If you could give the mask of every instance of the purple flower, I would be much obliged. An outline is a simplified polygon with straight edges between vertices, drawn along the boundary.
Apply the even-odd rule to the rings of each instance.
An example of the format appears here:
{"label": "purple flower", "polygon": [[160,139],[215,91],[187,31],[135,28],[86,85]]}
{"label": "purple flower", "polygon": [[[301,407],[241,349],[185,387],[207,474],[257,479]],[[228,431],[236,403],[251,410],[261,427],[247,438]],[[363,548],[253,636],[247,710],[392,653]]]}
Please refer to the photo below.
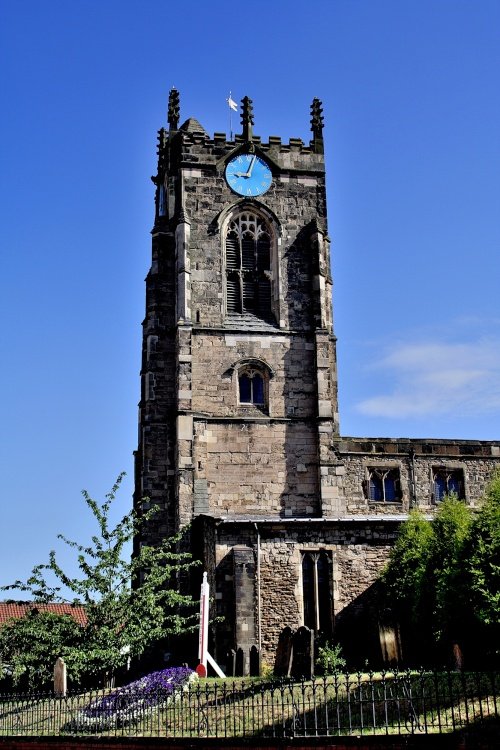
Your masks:
{"label": "purple flower", "polygon": [[101,730],[114,726],[123,726],[138,720],[147,712],[167,703],[182,690],[186,689],[189,683],[197,678],[197,674],[190,669],[181,667],[167,669],[151,673],[92,702],[80,711],[75,719],[75,725],[79,728],[89,728],[94,727]]}

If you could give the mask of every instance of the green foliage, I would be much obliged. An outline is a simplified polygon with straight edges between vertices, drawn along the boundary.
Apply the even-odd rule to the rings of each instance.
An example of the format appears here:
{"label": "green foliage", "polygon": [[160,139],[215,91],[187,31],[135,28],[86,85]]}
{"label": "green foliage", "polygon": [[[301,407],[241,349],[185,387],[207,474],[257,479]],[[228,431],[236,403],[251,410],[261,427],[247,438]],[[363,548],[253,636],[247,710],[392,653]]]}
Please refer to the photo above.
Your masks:
{"label": "green foliage", "polygon": [[70,615],[60,615],[45,611],[40,611],[33,607],[24,617],[11,620],[0,629],[0,651],[3,670],[12,675],[14,684],[18,684],[23,679],[31,688],[41,688],[50,682],[53,678],[54,663],[59,656],[66,658],[70,650],[78,646],[81,638],[81,628]]}
{"label": "green foliage", "polygon": [[331,674],[345,669],[346,665],[346,661],[342,654],[342,650],[340,644],[334,644],[326,643],[325,645],[318,648],[318,655],[316,661],[316,666],[320,668],[323,674]]}
{"label": "green foliage", "polygon": [[261,665],[260,679],[267,680],[272,678],[274,674],[274,670],[273,666],[268,663],[264,661],[263,661]]}
{"label": "green foliage", "polygon": [[391,551],[389,562],[382,575],[388,601],[397,607],[408,609],[414,618],[418,616],[417,614],[420,604],[420,597],[423,590],[431,551],[432,535],[432,525],[419,510],[412,510],[407,521],[401,526],[399,534],[395,544]]}
{"label": "green foliage", "polygon": [[467,547],[467,567],[470,580],[475,614],[483,625],[494,627],[499,636],[500,620],[500,474],[498,474],[491,483],[486,493],[484,504],[472,524],[470,538]]}
{"label": "green foliage", "polygon": [[[384,594],[384,606],[389,607],[403,625],[409,630],[410,640],[420,643],[424,650],[433,648],[436,644],[442,655],[454,643],[477,641],[495,628],[499,636],[500,610],[500,477],[498,474],[490,484],[481,507],[475,513],[455,496],[445,497],[432,521],[428,520],[419,511],[412,511],[407,522],[403,524],[387,565],[381,577]],[[474,632],[473,618],[484,630]]]}
{"label": "green foliage", "polygon": [[467,582],[464,578],[462,565],[464,546],[468,538],[472,518],[470,508],[455,496],[450,496],[444,500],[432,524],[432,539],[425,583],[427,590],[427,597],[433,599],[431,612],[433,635],[438,642],[444,639],[456,640],[457,623],[460,619],[460,614],[466,595]]}
{"label": "green foliage", "polygon": [[[129,658],[139,656],[150,646],[167,635],[181,633],[195,626],[198,620],[190,597],[179,593],[178,578],[195,564],[189,554],[178,551],[180,535],[167,539],[155,547],[142,546],[131,559],[124,559],[124,550],[143,525],[155,517],[155,509],[140,516],[134,511],[129,512],[112,528],[110,524],[110,510],[123,476],[121,475],[101,505],[83,491],[84,501],[96,520],[99,529],[89,545],[83,545],[59,535],[63,542],[76,551],[81,576],[73,578],[67,575],[58,563],[55,552],[51,550],[48,563],[35,566],[27,582],[18,581],[3,588],[26,592],[34,602],[65,601],[62,595],[63,587],[73,595],[72,603],[85,606],[87,624],[75,632],[67,634],[61,624],[56,631],[50,647],[43,651],[38,648],[37,639],[45,636],[45,619],[40,617],[33,618],[31,632],[23,622],[7,624],[0,638],[0,660],[14,660],[14,675],[21,675],[26,659],[31,664],[39,663],[40,670],[53,669],[54,656],[64,656],[70,676],[76,681],[109,674],[126,664]],[[23,649],[15,649],[16,637],[23,643]],[[55,584],[49,584],[47,575],[55,579]]]}

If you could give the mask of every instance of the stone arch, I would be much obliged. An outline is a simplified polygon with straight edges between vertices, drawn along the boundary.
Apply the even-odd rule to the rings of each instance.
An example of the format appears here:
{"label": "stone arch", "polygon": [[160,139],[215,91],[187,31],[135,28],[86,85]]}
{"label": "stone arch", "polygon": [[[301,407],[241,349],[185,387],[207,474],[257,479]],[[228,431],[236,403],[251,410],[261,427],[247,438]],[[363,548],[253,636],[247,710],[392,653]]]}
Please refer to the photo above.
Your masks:
{"label": "stone arch", "polygon": [[233,377],[234,383],[237,405],[241,407],[256,407],[268,414],[269,408],[269,382],[274,377],[275,373],[268,363],[259,358],[250,357],[237,360],[223,375]]}
{"label": "stone arch", "polygon": [[279,250],[281,243],[281,226],[275,215],[268,209],[257,201],[241,200],[219,214],[218,220],[221,242],[224,296],[224,317],[250,315],[275,325],[280,319],[280,267]]}

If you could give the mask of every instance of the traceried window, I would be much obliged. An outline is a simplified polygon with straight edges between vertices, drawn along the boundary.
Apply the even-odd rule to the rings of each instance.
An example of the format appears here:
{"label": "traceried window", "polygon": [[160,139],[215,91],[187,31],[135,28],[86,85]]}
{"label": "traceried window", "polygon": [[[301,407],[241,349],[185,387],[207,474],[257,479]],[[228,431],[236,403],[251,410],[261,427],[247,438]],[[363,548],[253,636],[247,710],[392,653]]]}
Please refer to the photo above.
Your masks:
{"label": "traceried window", "polygon": [[240,404],[253,404],[262,407],[265,403],[264,380],[262,373],[253,369],[246,369],[239,374],[238,382],[239,386],[239,400]]}
{"label": "traceried window", "polygon": [[434,502],[441,502],[446,495],[454,494],[460,499],[465,499],[465,487],[463,469],[433,468],[433,496]]}
{"label": "traceried window", "polygon": [[324,550],[317,551],[302,552],[302,576],[304,625],[315,631],[320,631],[325,634],[331,634],[333,613],[332,600],[332,563],[330,555]]}
{"label": "traceried window", "polygon": [[226,291],[226,310],[228,315],[250,313],[265,320],[272,320],[271,299],[271,234],[266,222],[257,214],[250,211],[243,211],[232,219],[229,223],[225,239]]}
{"label": "traceried window", "polygon": [[385,502],[392,503],[400,502],[402,496],[399,469],[395,468],[389,468],[376,467],[368,469],[367,492],[369,502]]}

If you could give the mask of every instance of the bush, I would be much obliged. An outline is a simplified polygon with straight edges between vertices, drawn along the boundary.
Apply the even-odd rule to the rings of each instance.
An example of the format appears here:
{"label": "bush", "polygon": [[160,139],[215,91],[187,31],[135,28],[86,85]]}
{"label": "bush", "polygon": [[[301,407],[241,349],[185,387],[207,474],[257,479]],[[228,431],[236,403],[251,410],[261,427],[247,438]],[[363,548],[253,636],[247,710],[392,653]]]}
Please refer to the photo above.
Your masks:
{"label": "bush", "polygon": [[345,669],[346,665],[346,661],[342,654],[342,650],[340,644],[334,644],[326,643],[325,645],[318,648],[318,655],[316,661],[316,666],[325,674],[331,674]]}
{"label": "bush", "polygon": [[486,664],[490,667],[497,662],[500,655],[498,644],[500,640],[500,473],[492,480],[478,509],[472,509],[454,495],[444,498],[432,520],[427,519],[420,511],[412,511],[407,522],[402,525],[387,565],[381,576],[383,589],[380,606],[389,611],[401,627],[404,639],[404,650],[407,662],[417,664],[452,662],[456,665],[456,652],[463,650],[469,665],[475,663]]}

